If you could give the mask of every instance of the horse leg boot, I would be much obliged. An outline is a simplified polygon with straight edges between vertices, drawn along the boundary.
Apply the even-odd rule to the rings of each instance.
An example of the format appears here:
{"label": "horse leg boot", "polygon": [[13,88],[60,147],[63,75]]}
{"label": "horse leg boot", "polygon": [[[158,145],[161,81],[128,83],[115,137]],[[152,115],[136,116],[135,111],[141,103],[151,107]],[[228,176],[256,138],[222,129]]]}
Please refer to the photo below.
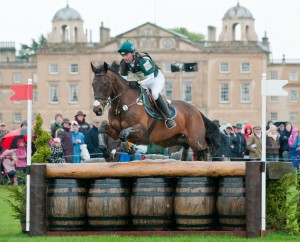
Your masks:
{"label": "horse leg boot", "polygon": [[175,120],[171,118],[169,109],[167,104],[161,95],[159,93],[159,96],[157,100],[156,101],[157,105],[163,113],[165,115],[166,119],[166,127],[169,129],[171,129],[175,127],[176,125]]}

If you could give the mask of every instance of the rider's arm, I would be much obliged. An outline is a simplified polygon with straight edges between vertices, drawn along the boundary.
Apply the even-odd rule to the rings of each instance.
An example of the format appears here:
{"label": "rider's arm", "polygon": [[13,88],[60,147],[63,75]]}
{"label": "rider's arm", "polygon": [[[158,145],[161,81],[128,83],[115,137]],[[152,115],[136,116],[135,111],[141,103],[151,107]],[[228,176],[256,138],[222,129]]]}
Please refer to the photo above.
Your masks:
{"label": "rider's arm", "polygon": [[147,85],[152,82],[152,81],[154,78],[154,73],[149,74],[146,78],[147,79],[145,79],[139,83],[141,84],[139,85]]}

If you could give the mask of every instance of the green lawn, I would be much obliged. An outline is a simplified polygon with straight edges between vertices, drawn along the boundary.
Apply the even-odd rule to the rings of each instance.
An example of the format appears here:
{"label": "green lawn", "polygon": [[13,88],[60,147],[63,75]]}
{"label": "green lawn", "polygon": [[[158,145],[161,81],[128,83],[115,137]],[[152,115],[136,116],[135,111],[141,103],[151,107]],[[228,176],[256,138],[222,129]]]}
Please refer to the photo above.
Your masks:
{"label": "green lawn", "polygon": [[260,241],[270,241],[274,242],[291,241],[300,241],[300,236],[295,236],[287,235],[279,233],[274,233],[262,238],[253,239],[249,239],[231,236],[204,236],[199,235],[181,236],[149,236],[141,237],[119,236],[114,235],[108,236],[84,236],[52,237],[30,237],[26,234],[21,232],[20,222],[16,220],[11,217],[12,212],[9,205],[2,200],[8,196],[8,192],[0,185],[0,217],[1,215],[0,224],[0,242],[12,241],[23,242],[31,241],[38,242],[36,241],[55,242],[83,242],[81,241],[88,242],[98,241],[105,242],[116,242],[114,241],[123,242],[135,241],[144,242],[187,242],[191,241],[204,242],[228,242],[249,241],[253,242]]}

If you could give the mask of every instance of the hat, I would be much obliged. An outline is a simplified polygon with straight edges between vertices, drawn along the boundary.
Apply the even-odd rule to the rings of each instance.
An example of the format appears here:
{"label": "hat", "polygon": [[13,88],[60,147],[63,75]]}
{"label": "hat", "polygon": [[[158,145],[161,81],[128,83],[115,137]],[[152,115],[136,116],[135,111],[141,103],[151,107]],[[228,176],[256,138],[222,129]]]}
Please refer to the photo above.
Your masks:
{"label": "hat", "polygon": [[101,122],[100,118],[95,117],[93,120],[94,123],[100,123]]}
{"label": "hat", "polygon": [[229,122],[226,126],[226,130],[228,128],[233,129],[233,128]]}
{"label": "hat", "polygon": [[74,120],[73,122],[72,120],[72,127],[74,125],[78,126],[78,122]]}
{"label": "hat", "polygon": [[81,115],[85,117],[86,116],[82,111],[78,111],[76,115],[75,116],[75,117]]}
{"label": "hat", "polygon": [[238,123],[236,125],[237,130],[238,129],[242,129],[242,124]]}
{"label": "hat", "polygon": [[253,127],[253,130],[261,130],[261,127],[258,125],[257,125]]}
{"label": "hat", "polygon": [[57,137],[58,138],[54,138],[53,141],[59,143],[61,143],[61,139]]}
{"label": "hat", "polygon": [[27,120],[23,120],[21,123],[20,127],[22,128],[25,124],[27,127]]}
{"label": "hat", "polygon": [[212,122],[219,127],[220,127],[220,123],[219,120],[213,120]]}
{"label": "hat", "polygon": [[5,123],[1,123],[0,126],[6,126],[6,124]]}
{"label": "hat", "polygon": [[65,123],[69,123],[70,126],[71,124],[68,118],[64,118],[62,124],[63,125]]}

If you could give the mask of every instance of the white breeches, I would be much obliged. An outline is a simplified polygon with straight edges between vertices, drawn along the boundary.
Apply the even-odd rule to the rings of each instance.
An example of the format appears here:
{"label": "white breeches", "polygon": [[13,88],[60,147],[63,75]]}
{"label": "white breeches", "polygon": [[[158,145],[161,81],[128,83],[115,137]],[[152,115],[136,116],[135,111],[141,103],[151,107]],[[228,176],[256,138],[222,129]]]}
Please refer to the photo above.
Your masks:
{"label": "white breeches", "polygon": [[164,89],[165,83],[165,79],[163,75],[159,69],[158,74],[154,79],[153,79],[149,81],[148,80],[146,84],[142,84],[150,89],[151,89],[153,98],[156,100],[158,99],[159,95],[162,91]]}

